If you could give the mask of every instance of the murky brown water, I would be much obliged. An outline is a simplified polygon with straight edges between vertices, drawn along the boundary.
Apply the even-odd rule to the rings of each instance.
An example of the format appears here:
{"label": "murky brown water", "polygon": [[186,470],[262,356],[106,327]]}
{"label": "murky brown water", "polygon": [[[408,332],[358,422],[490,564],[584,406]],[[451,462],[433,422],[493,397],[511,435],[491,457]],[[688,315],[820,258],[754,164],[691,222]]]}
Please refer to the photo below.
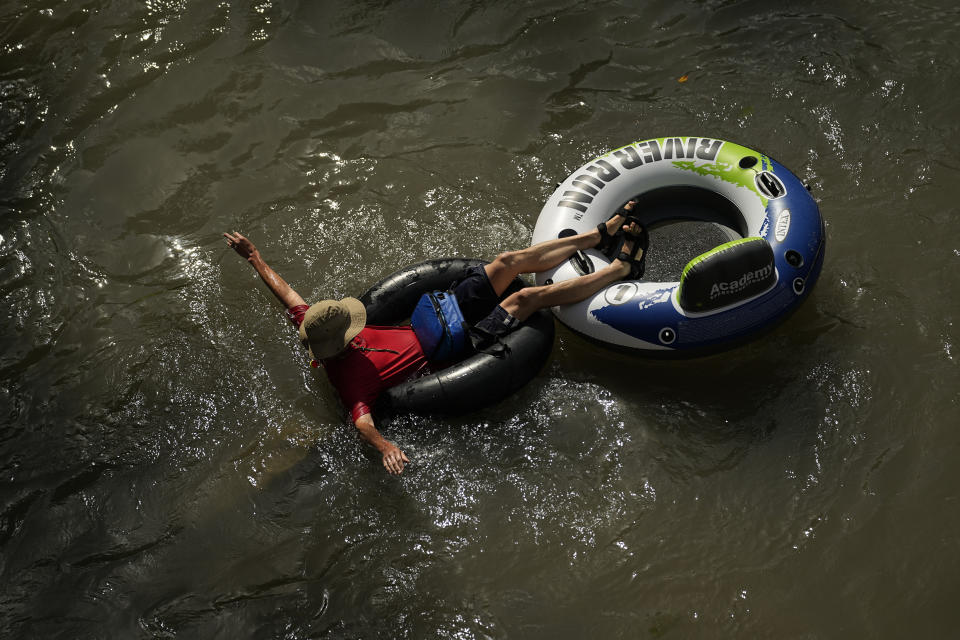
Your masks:
{"label": "murky brown water", "polygon": [[[4,302],[0,360],[0,636],[12,638],[431,638],[950,637],[960,586],[957,312],[960,236],[955,202],[960,11],[953,3],[809,2],[790,7],[747,1],[621,2],[52,1],[3,3],[0,13],[0,288]],[[324,380],[310,369],[277,303],[218,235],[225,229],[243,231],[307,300],[353,294],[402,265],[440,255],[488,256],[527,243],[541,205],[557,180],[595,155],[638,139],[677,134],[721,137],[767,151],[812,185],[827,221],[829,255],[817,288],[801,311],[767,337],[724,355],[682,362],[647,361],[598,350],[561,328],[549,367],[520,395],[482,413],[452,420],[399,417],[380,426],[414,461],[402,478],[389,477],[357,438]],[[663,253],[663,269],[680,269],[694,243]]]}

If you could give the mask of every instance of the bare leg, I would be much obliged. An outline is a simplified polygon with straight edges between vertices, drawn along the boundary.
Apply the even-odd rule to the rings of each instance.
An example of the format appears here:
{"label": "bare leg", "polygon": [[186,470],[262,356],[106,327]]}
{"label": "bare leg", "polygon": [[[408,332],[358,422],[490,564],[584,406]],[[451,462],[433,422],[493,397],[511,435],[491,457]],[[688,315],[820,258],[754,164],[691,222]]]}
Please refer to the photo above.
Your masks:
{"label": "bare leg", "polygon": [[[493,261],[485,266],[486,273],[497,295],[501,295],[515,278],[522,273],[537,273],[558,265],[578,251],[596,246],[600,239],[600,232],[597,229],[578,235],[546,241],[521,250],[502,253]],[[612,235],[624,224],[623,215],[616,215],[606,223],[608,232]],[[632,202],[624,207],[628,211],[633,208]]]}
{"label": "bare leg", "polygon": [[[630,263],[616,259],[609,265],[597,272],[562,282],[542,286],[525,288],[507,297],[501,304],[505,311],[522,322],[536,311],[543,308],[580,302],[609,285],[625,277],[630,271]],[[624,251],[628,253],[634,241],[629,234],[624,244]],[[635,224],[629,231],[633,233],[639,231]]]}
{"label": "bare leg", "polygon": [[575,303],[585,299],[606,286],[621,279],[628,271],[627,264],[616,260],[602,270],[574,279],[549,285],[534,287],[527,287],[507,297],[501,304],[505,311],[520,321],[524,321],[537,310],[548,307]]}

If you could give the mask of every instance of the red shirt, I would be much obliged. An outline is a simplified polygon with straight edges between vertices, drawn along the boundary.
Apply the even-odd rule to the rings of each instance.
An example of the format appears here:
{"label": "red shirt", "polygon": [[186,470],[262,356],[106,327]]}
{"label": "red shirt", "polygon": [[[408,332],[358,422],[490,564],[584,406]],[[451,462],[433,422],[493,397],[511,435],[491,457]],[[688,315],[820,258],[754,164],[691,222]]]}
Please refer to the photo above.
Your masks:
{"label": "red shirt", "polygon": [[[335,357],[321,361],[331,383],[337,391],[344,405],[350,411],[353,422],[371,411],[371,407],[382,391],[405,381],[427,368],[427,360],[415,335],[409,326],[367,326],[353,339],[345,352]],[[299,327],[309,305],[298,305],[287,310],[287,316],[295,326]],[[382,349],[387,351],[375,351],[371,349]]]}

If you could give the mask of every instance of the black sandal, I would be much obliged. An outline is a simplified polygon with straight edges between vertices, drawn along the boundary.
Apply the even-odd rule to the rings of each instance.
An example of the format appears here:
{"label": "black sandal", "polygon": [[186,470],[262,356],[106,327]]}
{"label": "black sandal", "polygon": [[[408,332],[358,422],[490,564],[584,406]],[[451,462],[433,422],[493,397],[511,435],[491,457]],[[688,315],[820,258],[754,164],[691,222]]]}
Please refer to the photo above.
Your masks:
{"label": "black sandal", "polygon": [[[634,240],[632,250],[628,253],[621,251],[618,256],[619,261],[627,262],[630,266],[630,271],[624,279],[636,280],[643,277],[645,270],[645,263],[647,251],[649,244],[649,236],[647,231],[638,218],[627,215],[625,222],[625,227],[635,223],[640,226],[640,231],[636,233],[623,232],[628,236]],[[638,251],[642,252],[640,259],[635,259]]]}
{"label": "black sandal", "polygon": [[607,226],[605,222],[601,222],[596,227],[600,234],[600,242],[594,247],[599,251],[608,257],[619,247],[622,234],[622,230],[618,230],[615,234],[610,234],[607,230]]}
{"label": "black sandal", "polygon": [[[614,234],[610,234],[607,230],[607,226],[606,221],[598,224],[596,228],[600,234],[600,242],[594,247],[607,257],[612,259],[614,254],[619,250],[622,245],[622,240],[623,234],[622,227],[617,230]],[[630,218],[630,211],[620,206],[610,219],[618,215],[622,215],[626,218]]]}

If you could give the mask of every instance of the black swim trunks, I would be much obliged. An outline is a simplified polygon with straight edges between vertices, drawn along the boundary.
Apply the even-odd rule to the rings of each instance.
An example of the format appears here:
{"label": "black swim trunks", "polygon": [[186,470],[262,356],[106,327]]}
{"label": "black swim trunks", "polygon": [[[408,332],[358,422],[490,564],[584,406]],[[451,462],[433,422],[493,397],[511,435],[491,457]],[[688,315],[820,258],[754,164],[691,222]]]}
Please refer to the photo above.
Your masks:
{"label": "black swim trunks", "polygon": [[475,325],[492,311],[499,303],[499,297],[496,293],[482,264],[468,268],[466,276],[455,284],[453,291],[465,320],[468,324]]}
{"label": "black swim trunks", "polygon": [[458,282],[452,290],[466,321],[470,325],[469,336],[475,350],[500,354],[504,348],[498,340],[513,330],[521,323],[499,304],[500,301],[482,265],[468,268],[466,277]]}
{"label": "black swim trunks", "polygon": [[506,311],[502,306],[498,305],[492,311],[478,323],[471,328],[471,335],[478,332],[483,338],[492,339],[504,336],[514,330],[520,324],[519,320]]}

